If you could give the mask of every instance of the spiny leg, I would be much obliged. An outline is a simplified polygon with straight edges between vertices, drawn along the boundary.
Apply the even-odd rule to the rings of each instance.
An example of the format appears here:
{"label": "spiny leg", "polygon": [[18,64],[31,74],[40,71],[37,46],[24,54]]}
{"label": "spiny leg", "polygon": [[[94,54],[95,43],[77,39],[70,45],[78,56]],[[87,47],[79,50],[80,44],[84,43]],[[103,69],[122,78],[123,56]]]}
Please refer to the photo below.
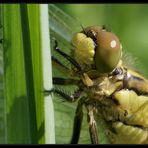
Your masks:
{"label": "spiny leg", "polygon": [[71,144],[77,144],[80,136],[81,127],[83,118],[83,105],[82,98],[81,98],[78,103],[75,115],[73,129],[73,133],[71,141]]}
{"label": "spiny leg", "polygon": [[66,74],[70,75],[71,74],[71,70],[59,61],[56,57],[52,56],[52,64],[61,72],[65,75],[65,74],[68,75]]}
{"label": "spiny leg", "polygon": [[62,67],[67,70],[69,70],[69,68],[67,67],[59,61],[56,57],[52,56],[52,62]]}
{"label": "spiny leg", "polygon": [[75,84],[75,85],[81,82],[79,81],[81,80],[77,80],[69,78],[63,78],[57,77],[53,77],[52,80],[53,80],[53,84],[62,85],[71,85]]}
{"label": "spiny leg", "polygon": [[55,93],[59,95],[63,98],[63,100],[70,102],[74,102],[80,97],[81,93],[80,91],[76,91],[75,93],[71,95],[67,94],[61,90],[59,89],[53,88],[50,90],[44,90],[45,95],[49,95],[51,93]]}
{"label": "spiny leg", "polygon": [[97,128],[95,119],[94,118],[94,108],[93,110],[94,106],[89,105],[87,106],[86,107],[88,111],[88,115],[87,118],[88,116],[89,130],[91,141],[92,144],[98,144],[99,143],[98,136]]}
{"label": "spiny leg", "polygon": [[80,66],[77,62],[77,61],[67,54],[60,50],[59,46],[58,48],[58,43],[55,39],[55,46],[54,47],[55,51],[56,51],[62,56],[65,58],[73,65],[80,71],[81,71],[81,67]]}
{"label": "spiny leg", "polygon": [[76,111],[74,120],[73,133],[72,138],[70,143],[73,144],[79,143],[78,142],[80,134],[81,127],[83,116],[83,110],[82,112],[83,104],[83,96],[81,99],[80,97],[81,95],[81,91],[79,90],[73,93],[75,94],[71,95],[71,96],[65,93],[58,89],[52,88],[54,89],[48,90],[50,91],[46,90],[44,92],[49,94],[50,93],[56,93],[60,95],[60,97],[61,95],[63,99],[69,102],[74,102],[78,99],[80,98],[80,99],[78,102],[77,108]]}

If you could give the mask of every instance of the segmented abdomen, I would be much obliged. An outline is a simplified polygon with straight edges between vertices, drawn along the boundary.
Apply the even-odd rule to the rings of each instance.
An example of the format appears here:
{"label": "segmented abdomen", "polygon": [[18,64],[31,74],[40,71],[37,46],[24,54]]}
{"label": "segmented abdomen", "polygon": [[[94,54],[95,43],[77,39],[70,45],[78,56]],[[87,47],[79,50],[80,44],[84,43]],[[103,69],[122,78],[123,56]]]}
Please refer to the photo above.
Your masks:
{"label": "segmented abdomen", "polygon": [[118,110],[124,111],[127,113],[123,115],[121,111],[121,115],[122,114],[119,119],[119,121],[116,121],[118,120],[112,122],[112,128],[116,131],[114,132],[108,132],[111,133],[107,136],[109,136],[112,143],[116,143],[133,144],[147,144],[148,142],[148,96],[141,95],[137,95],[135,91],[131,90],[124,89],[115,93],[113,99],[115,99],[118,103],[117,109],[118,107],[119,109]]}

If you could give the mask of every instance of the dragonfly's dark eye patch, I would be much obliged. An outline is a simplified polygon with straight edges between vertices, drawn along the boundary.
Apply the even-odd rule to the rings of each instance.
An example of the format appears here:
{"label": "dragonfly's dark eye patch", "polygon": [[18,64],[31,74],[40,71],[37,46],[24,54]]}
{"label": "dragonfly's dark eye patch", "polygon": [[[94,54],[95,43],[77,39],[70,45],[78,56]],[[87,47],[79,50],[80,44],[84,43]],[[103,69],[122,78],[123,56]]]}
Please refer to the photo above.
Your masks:
{"label": "dragonfly's dark eye patch", "polygon": [[96,32],[93,30],[89,30],[86,35],[88,36],[86,37],[89,37],[93,39],[95,42],[96,40],[97,32]]}

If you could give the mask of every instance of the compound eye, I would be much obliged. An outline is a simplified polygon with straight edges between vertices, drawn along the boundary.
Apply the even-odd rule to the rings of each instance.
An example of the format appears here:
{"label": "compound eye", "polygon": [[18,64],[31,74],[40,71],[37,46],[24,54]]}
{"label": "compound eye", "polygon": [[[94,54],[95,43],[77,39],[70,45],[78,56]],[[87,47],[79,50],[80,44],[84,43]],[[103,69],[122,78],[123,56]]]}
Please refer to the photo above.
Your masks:
{"label": "compound eye", "polygon": [[95,53],[95,57],[94,57],[96,68],[99,72],[103,73],[107,73],[113,71],[114,69],[117,65],[121,57],[122,53],[122,47],[119,40],[117,36],[111,32],[107,32],[102,30],[102,31],[98,33],[97,38],[97,45]]}

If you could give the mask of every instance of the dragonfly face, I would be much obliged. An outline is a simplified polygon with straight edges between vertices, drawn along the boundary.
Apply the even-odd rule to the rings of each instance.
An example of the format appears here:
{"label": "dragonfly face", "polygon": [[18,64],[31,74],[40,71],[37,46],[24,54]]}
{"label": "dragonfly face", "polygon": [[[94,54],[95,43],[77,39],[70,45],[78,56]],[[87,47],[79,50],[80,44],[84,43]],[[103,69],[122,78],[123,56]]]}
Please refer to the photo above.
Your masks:
{"label": "dragonfly face", "polygon": [[118,64],[121,58],[122,52],[122,47],[120,42],[118,38],[114,33],[110,32],[109,32],[104,28],[97,26],[86,27],[81,33],[76,33],[73,38],[72,41],[74,48],[74,57],[78,63],[82,66],[87,67],[88,65],[92,65],[91,68],[91,69],[96,68],[94,69],[101,73],[108,73],[112,71]]}
{"label": "dragonfly face", "polygon": [[74,122],[73,134],[72,138],[71,143],[77,143],[79,138],[82,120],[83,118],[83,106],[85,106],[87,110],[88,116],[88,120],[91,142],[95,144],[99,143],[99,135],[97,132],[97,125],[95,119],[96,115],[104,119],[108,125],[107,134],[109,137],[111,143],[148,143],[148,134],[147,130],[148,126],[148,80],[146,79],[138,73],[128,68],[122,64],[121,56],[122,58],[122,47],[120,42],[117,36],[113,33],[107,31],[104,27],[96,26],[92,26],[84,29],[80,32],[75,34],[72,39],[73,48],[72,52],[72,56],[67,55],[59,49],[56,41],[55,50],[72,64],[74,68],[69,69],[63,65],[59,60],[52,56],[53,63],[63,68],[65,71],[70,72],[73,78],[72,79],[54,78],[53,79],[54,84],[64,85],[67,84],[76,84],[79,88],[74,94],[70,96],[57,89],[53,89],[46,92],[53,92],[58,94],[62,96],[66,100],[70,102],[78,101],[78,105],[76,111]]}

